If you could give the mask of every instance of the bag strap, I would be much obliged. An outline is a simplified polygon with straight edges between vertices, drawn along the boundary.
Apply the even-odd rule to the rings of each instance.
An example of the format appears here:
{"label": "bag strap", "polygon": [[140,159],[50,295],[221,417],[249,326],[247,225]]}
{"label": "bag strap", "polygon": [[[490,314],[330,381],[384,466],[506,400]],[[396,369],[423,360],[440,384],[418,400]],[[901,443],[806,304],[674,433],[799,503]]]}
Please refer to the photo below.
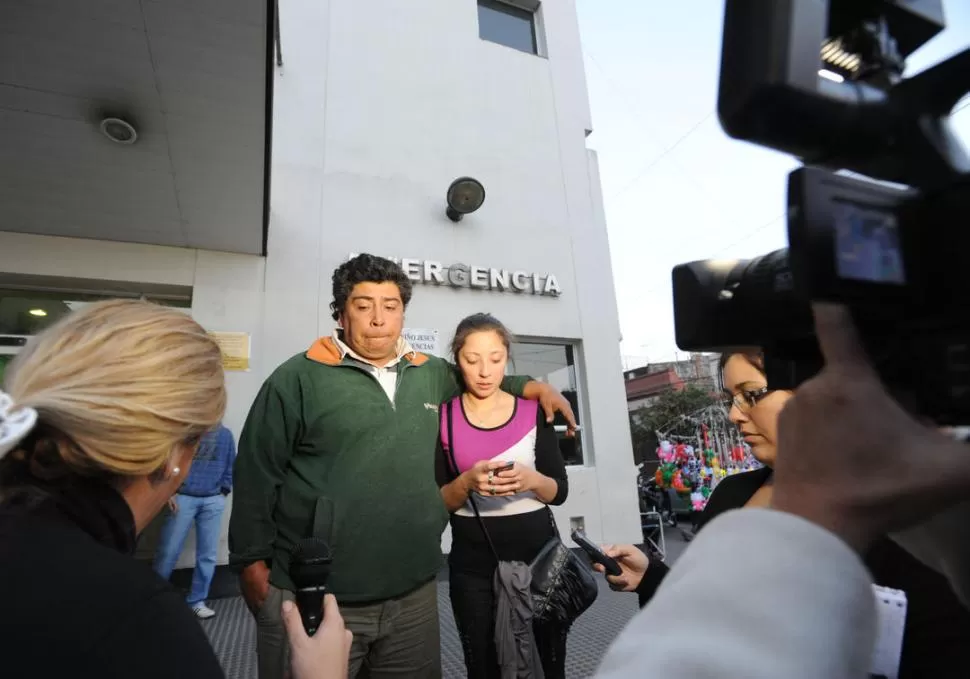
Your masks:
{"label": "bag strap", "polygon": [[546,505],[546,508],[551,526],[553,535],[558,539],[562,541],[561,535],[553,513],[549,505]]}
{"label": "bag strap", "polygon": [[[455,440],[453,432],[453,405],[454,401],[450,400],[446,405],[446,423],[448,435],[448,447],[450,459],[456,478],[460,475],[455,455]],[[478,522],[485,537],[491,551],[497,562],[501,560],[498,555],[491,538],[485,526],[485,525],[473,496],[475,491],[470,490],[468,496],[468,500],[472,507]]]}

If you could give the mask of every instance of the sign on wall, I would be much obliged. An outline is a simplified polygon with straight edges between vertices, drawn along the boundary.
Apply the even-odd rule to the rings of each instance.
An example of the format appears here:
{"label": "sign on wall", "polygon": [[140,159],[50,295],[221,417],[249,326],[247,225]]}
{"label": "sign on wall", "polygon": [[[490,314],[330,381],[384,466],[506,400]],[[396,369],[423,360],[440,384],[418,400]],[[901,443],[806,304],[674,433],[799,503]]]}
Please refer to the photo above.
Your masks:
{"label": "sign on wall", "polygon": [[[557,278],[554,274],[542,274],[520,270],[511,270],[458,263],[447,266],[438,261],[388,257],[401,266],[407,276],[414,282],[460,288],[466,288],[557,297],[563,293]],[[358,253],[350,253],[348,260],[356,257]]]}
{"label": "sign on wall", "polygon": [[423,353],[437,356],[441,356],[440,350],[439,331],[435,329],[406,328],[402,330],[402,336],[411,346],[415,350]]}
{"label": "sign on wall", "polygon": [[210,332],[209,334],[219,346],[222,353],[222,360],[224,371],[250,371],[250,360],[251,346],[249,333],[241,332]]}

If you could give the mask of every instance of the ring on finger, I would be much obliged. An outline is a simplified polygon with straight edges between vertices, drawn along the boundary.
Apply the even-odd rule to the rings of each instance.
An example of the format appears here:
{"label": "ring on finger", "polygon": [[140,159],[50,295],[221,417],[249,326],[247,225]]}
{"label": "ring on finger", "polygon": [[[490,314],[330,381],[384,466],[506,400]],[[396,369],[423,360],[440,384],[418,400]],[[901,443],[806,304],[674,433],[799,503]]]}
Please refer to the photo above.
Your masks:
{"label": "ring on finger", "polygon": [[494,477],[494,472],[493,470],[489,470],[487,475],[487,479],[490,484],[493,481]]}
{"label": "ring on finger", "polygon": [[489,490],[490,495],[495,495],[495,487],[490,485],[488,490]]}

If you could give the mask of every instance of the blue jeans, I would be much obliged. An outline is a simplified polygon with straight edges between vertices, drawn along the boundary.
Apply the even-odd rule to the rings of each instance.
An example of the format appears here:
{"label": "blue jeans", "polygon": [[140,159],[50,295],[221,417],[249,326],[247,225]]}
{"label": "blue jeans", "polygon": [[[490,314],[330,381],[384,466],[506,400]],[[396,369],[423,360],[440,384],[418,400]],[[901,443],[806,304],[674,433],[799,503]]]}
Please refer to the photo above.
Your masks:
{"label": "blue jeans", "polygon": [[214,573],[221,525],[221,519],[225,506],[225,496],[196,497],[179,494],[175,495],[178,511],[170,515],[162,530],[154,565],[154,571],[164,579],[168,580],[177,562],[186,538],[194,522],[196,529],[196,562],[190,591],[186,601],[191,607],[203,603],[207,597]]}

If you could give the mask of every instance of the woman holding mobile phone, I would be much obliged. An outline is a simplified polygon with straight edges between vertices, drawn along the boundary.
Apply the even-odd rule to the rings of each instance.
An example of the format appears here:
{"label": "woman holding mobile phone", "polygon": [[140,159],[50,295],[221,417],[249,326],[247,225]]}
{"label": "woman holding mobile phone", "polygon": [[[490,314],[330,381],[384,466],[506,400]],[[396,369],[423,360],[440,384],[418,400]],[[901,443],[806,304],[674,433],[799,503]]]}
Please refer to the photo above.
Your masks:
{"label": "woman holding mobile phone", "polygon": [[[897,679],[928,677],[936,679],[967,676],[962,658],[970,640],[970,613],[961,605],[945,577],[917,560],[889,537],[885,536],[874,543],[862,556],[876,584],[905,592],[908,604]],[[720,514],[745,507],[761,508],[770,507],[773,494],[773,468],[777,458],[778,418],[792,392],[770,389],[764,367],[764,356],[760,350],[750,349],[724,353],[720,362],[730,420],[736,425],[755,456],[764,466],[759,469],[729,476],[718,484],[699,520],[701,530]],[[622,574],[606,578],[614,589],[637,592],[642,607],[648,603],[668,573],[668,567],[661,561],[650,558],[632,544],[605,547],[605,552],[620,563]],[[593,567],[603,573],[602,565]]]}
{"label": "woman holding mobile phone", "polygon": [[[465,387],[464,394],[441,406],[442,436],[437,450],[436,475],[445,505],[451,514],[452,546],[449,556],[451,602],[461,640],[469,679],[500,677],[494,639],[496,610],[492,579],[498,563],[470,501],[471,494],[500,560],[530,563],[555,533],[548,505],[564,503],[568,492],[567,475],[555,432],[535,402],[515,397],[499,390],[509,357],[512,336],[502,323],[489,314],[476,314],[460,321],[452,345],[455,362],[461,370]],[[566,630],[534,623],[534,633],[544,676],[553,679],[565,677]]]}

